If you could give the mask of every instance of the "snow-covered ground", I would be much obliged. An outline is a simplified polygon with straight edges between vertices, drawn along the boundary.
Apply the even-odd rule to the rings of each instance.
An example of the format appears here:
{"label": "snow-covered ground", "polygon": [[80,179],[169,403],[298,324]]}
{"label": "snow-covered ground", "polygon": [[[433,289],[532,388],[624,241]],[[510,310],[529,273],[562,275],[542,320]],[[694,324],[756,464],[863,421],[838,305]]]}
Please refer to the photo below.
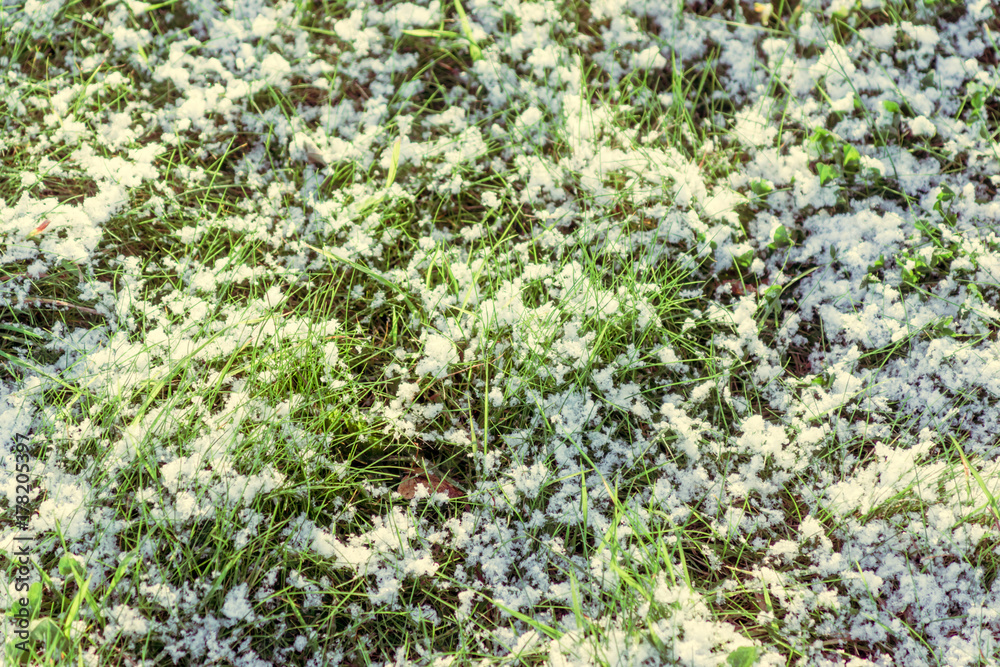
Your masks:
{"label": "snow-covered ground", "polygon": [[450,0],[426,2],[179,0],[164,3],[18,0],[0,5],[0,442],[6,663],[108,665],[835,665],[1000,665],[1000,206],[999,10],[987,0],[739,2]]}

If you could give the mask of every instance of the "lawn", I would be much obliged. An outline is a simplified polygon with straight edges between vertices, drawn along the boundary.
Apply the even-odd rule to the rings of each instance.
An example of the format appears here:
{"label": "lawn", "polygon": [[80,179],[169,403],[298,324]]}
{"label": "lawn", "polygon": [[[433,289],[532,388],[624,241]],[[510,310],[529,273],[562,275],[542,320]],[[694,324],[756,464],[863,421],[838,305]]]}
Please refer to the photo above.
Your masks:
{"label": "lawn", "polygon": [[4,611],[4,664],[106,666],[617,665],[888,667],[1000,665],[1000,61],[998,8],[987,0],[688,1],[352,0],[3,0],[0,14],[0,606]]}

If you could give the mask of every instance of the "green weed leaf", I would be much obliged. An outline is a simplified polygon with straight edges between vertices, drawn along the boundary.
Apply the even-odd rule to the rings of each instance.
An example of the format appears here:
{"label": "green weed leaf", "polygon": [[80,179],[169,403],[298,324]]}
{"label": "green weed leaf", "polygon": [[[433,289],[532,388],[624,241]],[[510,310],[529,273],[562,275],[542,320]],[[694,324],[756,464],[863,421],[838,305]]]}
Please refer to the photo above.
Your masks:
{"label": "green weed leaf", "polygon": [[85,573],[83,566],[73,556],[67,555],[63,555],[59,561],[58,568],[61,575],[65,576],[73,573],[75,576],[82,577]]}
{"label": "green weed leaf", "polygon": [[751,191],[760,198],[773,192],[773,185],[768,181],[761,179],[755,179],[750,182]]}
{"label": "green weed leaf", "polygon": [[833,167],[824,163],[819,163],[817,166],[817,171],[820,178],[821,185],[825,185],[829,181],[837,177],[838,175],[837,170]]}
{"label": "green weed leaf", "polygon": [[735,262],[740,268],[747,269],[751,266],[754,258],[754,253],[751,249],[742,254],[734,257]]}
{"label": "green weed leaf", "polygon": [[779,225],[774,231],[772,237],[772,241],[769,245],[772,249],[777,248],[782,248],[787,247],[793,244],[793,242],[788,233],[787,228],[783,225]]}
{"label": "green weed leaf", "polygon": [[42,641],[46,643],[47,647],[57,646],[68,640],[59,626],[53,619],[47,617],[39,620],[31,629],[29,634],[29,638],[34,641]]}
{"label": "green weed leaf", "polygon": [[402,30],[402,33],[406,35],[423,38],[448,38],[452,39],[460,37],[459,33],[443,30],[419,29]]}
{"label": "green weed leaf", "polygon": [[33,582],[29,588],[27,597],[31,616],[31,618],[36,618],[40,611],[40,608],[43,591],[43,586],[41,582]]}
{"label": "green weed leaf", "polygon": [[755,663],[757,659],[757,651],[755,647],[749,646],[746,646],[735,649],[727,658],[727,664],[733,667],[749,667]]}
{"label": "green weed leaf", "polygon": [[358,208],[358,213],[364,213],[382,201],[395,180],[398,168],[399,160],[401,152],[401,137],[394,142],[391,150],[390,159],[390,164],[387,172],[385,184],[382,191],[364,201]]}
{"label": "green weed leaf", "polygon": [[475,42],[472,31],[471,24],[460,1],[461,0],[454,0],[454,4],[458,15],[462,31],[469,44],[470,55],[474,63],[482,59],[482,54],[481,50]]}
{"label": "green weed leaf", "polygon": [[844,152],[843,164],[845,168],[855,168],[859,166],[861,157],[859,151],[853,146],[847,145]]}

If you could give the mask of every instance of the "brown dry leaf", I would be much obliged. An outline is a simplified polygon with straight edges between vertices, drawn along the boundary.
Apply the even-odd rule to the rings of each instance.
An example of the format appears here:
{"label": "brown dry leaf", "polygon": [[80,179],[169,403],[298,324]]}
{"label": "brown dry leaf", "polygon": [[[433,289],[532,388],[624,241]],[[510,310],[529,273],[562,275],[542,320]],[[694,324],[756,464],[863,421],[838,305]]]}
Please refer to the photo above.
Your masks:
{"label": "brown dry leaf", "polygon": [[42,233],[50,224],[50,220],[46,219],[30,232],[28,233],[27,238],[29,239],[34,237]]}
{"label": "brown dry leaf", "polygon": [[432,493],[439,492],[444,493],[450,498],[457,498],[464,495],[458,488],[431,473],[414,472],[409,474],[403,479],[398,488],[398,491],[404,499],[411,499],[415,497],[418,485],[423,485]]}
{"label": "brown dry leaf", "polygon": [[318,147],[312,139],[308,137],[302,137],[302,147],[306,153],[307,161],[311,164],[319,166],[326,166],[327,163],[323,155]]}

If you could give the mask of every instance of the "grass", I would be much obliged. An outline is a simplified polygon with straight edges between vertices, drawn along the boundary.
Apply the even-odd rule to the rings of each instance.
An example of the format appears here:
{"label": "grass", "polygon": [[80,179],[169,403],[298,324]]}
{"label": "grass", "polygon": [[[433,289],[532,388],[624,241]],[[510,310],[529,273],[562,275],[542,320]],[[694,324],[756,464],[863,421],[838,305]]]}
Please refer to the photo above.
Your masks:
{"label": "grass", "polygon": [[[934,72],[907,21],[944,36],[930,50],[946,59],[967,22],[996,28],[996,16],[949,4],[887,2],[881,10],[776,2],[767,26],[748,7],[697,3],[605,14],[599,6],[446,3],[422,20],[419,7],[299,1],[272,7],[68,3],[33,27],[20,9],[0,8],[2,86],[0,420],[8,494],[0,500],[8,637],[23,624],[29,639],[4,645],[11,665],[383,664],[990,665],[1000,660],[997,452],[995,189],[995,48],[986,31],[955,95],[928,98]],[[892,49],[880,47],[879,26],[896,26]],[[918,115],[935,123],[935,136],[919,135]],[[19,535],[30,546],[30,566],[18,558]],[[651,45],[663,62],[636,65]]]}

